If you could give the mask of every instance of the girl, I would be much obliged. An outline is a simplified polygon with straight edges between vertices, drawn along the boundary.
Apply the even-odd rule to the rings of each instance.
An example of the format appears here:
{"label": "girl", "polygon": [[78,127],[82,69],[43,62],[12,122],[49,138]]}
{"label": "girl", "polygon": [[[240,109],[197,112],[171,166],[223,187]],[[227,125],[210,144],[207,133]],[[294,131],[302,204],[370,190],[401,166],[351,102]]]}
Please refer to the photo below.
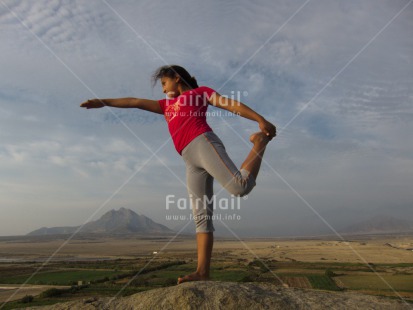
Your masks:
{"label": "girl", "polygon": [[[276,127],[260,115],[239,101],[222,96],[212,89],[205,86],[199,87],[196,80],[182,67],[175,65],[160,67],[153,75],[153,85],[160,79],[163,91],[169,97],[158,101],[138,98],[100,99],[88,100],[80,105],[87,109],[107,106],[121,108],[137,108],[164,115],[177,152],[183,157],[186,167],[187,188],[190,199],[196,226],[197,254],[198,258],[197,269],[194,273],[178,278],[178,284],[188,281],[209,280],[210,264],[213,245],[213,233],[214,229],[212,221],[213,207],[213,180],[217,179],[222,186],[235,196],[242,196],[248,194],[256,184],[256,180],[267,143],[276,135]],[[206,112],[209,104],[236,113],[241,116],[257,122],[261,131],[251,135],[252,148],[239,170],[229,157],[222,142],[209,126],[206,121]]]}

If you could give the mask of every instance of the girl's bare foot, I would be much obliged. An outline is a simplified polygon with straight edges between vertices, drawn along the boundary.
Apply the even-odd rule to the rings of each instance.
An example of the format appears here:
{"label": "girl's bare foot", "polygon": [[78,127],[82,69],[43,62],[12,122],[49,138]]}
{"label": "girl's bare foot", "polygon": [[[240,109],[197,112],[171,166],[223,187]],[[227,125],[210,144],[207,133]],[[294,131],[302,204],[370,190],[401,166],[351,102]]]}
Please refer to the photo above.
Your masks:
{"label": "girl's bare foot", "polygon": [[187,275],[183,277],[179,277],[178,280],[177,284],[180,284],[184,282],[195,281],[202,281],[209,280],[209,277],[205,276],[201,276],[199,273],[195,272],[194,273]]}
{"label": "girl's bare foot", "polygon": [[257,133],[253,133],[250,137],[250,141],[254,144],[260,143],[266,145],[270,140],[270,139],[265,133],[261,132],[255,132]]}

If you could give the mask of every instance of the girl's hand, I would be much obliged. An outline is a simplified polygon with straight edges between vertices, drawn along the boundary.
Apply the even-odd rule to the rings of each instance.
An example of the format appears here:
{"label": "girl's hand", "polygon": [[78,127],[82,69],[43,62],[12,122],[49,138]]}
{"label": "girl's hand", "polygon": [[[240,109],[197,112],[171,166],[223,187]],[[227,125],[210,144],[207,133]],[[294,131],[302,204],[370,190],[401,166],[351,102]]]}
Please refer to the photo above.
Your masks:
{"label": "girl's hand", "polygon": [[259,122],[259,128],[260,128],[262,132],[268,136],[270,140],[274,137],[276,136],[276,126],[264,119],[263,120]]}
{"label": "girl's hand", "polygon": [[79,106],[87,109],[96,108],[101,108],[105,106],[105,105],[101,99],[91,99],[82,103],[82,104]]}

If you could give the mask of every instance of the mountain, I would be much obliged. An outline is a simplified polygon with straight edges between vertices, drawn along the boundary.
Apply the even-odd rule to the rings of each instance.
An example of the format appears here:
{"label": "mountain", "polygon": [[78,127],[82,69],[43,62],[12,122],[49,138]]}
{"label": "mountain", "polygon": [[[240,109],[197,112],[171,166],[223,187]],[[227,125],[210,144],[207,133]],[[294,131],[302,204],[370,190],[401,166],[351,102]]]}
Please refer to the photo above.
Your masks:
{"label": "mountain", "polygon": [[[123,234],[133,234],[140,233],[138,234],[161,233],[171,233],[174,231],[167,227],[158,223],[143,215],[140,215],[129,209],[121,208],[118,210],[111,210],[106,213],[98,220],[86,223],[79,231],[80,234],[114,234],[118,235]],[[26,234],[31,236],[40,235],[65,234],[71,234],[78,230],[82,226],[77,226],[73,227],[54,227],[50,228],[44,227]]]}
{"label": "mountain", "polygon": [[390,233],[413,232],[413,223],[409,221],[395,218],[395,217],[383,215],[379,215],[367,220],[365,220],[349,226],[345,228],[340,231],[341,233],[350,234],[371,234]]}

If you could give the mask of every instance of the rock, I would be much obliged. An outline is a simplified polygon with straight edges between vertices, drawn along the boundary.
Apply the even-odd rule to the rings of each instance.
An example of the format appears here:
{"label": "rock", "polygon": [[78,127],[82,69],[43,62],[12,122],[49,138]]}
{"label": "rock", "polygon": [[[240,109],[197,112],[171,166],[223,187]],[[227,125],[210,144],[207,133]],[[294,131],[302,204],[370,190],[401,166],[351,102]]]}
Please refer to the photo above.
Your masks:
{"label": "rock", "polygon": [[385,309],[412,309],[411,305],[402,301],[350,292],[334,292],[292,288],[287,288],[265,283],[248,283],[205,281],[190,282],[171,287],[155,289],[120,298],[113,299],[105,297],[95,299],[91,302],[75,301],[58,304],[50,306],[26,308],[25,309],[59,310],[80,309],[90,310],[100,309],[111,310],[120,309],[124,310],[133,309],[167,309],[180,309],[184,310],[201,309],[281,309],[286,310],[295,309],[361,309],[365,310],[370,309],[374,310]]}

